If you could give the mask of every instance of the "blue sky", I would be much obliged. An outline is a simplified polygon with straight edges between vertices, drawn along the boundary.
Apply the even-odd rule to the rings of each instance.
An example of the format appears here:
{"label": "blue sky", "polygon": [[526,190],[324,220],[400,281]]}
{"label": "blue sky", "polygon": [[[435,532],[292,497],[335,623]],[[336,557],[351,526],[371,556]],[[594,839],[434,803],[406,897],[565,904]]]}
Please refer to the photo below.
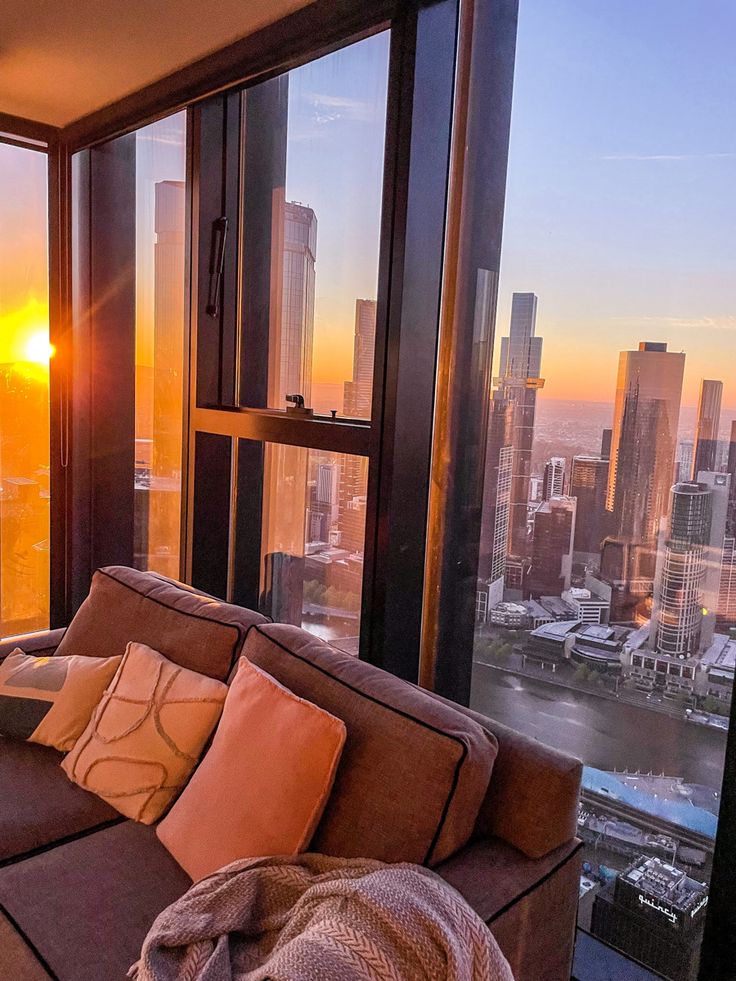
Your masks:
{"label": "blue sky", "polygon": [[736,4],[722,0],[638,0],[521,0],[499,309],[498,333],[506,332],[511,291],[534,290],[539,296],[538,332],[546,338],[543,372],[548,378],[545,396],[612,399],[617,353],[643,339],[668,341],[671,348],[687,352],[684,404],[695,402],[700,377],[721,377],[725,385],[724,405],[736,406],[736,379],[730,369],[736,338],[736,60],[732,51],[736,34]]}
{"label": "blue sky", "polygon": [[316,382],[343,382],[352,376],[355,299],[376,299],[386,112],[389,36],[385,31],[290,72],[286,198],[313,207],[318,220],[313,377]]}

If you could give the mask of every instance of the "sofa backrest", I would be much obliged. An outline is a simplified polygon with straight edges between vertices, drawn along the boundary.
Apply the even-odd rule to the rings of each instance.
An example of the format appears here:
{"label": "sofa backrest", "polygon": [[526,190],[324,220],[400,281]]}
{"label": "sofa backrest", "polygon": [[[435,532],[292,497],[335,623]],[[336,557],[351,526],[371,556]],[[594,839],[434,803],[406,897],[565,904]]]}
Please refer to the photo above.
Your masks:
{"label": "sofa backrest", "polygon": [[90,592],[73,619],[56,651],[57,655],[111,656],[124,653],[130,640],[146,644],[181,666],[223,681],[227,679],[234,663],[241,652],[248,629],[255,624],[267,622],[266,618],[256,612],[226,603],[183,584],[154,573],[142,572],[127,567],[112,566],[100,569],[94,574]]}
{"label": "sofa backrest", "polygon": [[322,707],[346,722],[347,736],[333,791],[310,847],[314,851],[336,856],[372,858],[390,862],[405,861],[434,865],[455,852],[469,840],[488,787],[497,747],[496,739],[473,720],[400,679],[332,647],[299,628],[282,624],[257,625],[249,632],[243,654],[299,696]]}

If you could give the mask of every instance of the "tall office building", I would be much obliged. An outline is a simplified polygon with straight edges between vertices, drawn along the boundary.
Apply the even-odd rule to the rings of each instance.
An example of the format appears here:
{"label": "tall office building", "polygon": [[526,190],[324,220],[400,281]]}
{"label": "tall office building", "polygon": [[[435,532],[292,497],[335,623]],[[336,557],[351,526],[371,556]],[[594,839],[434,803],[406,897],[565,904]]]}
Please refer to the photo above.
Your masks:
{"label": "tall office building", "polygon": [[725,531],[729,475],[701,471],[698,482],[679,482],[672,487],[670,517],[662,523],[658,550],[653,613],[650,628],[650,644],[657,652],[675,657],[691,657],[708,648],[713,639],[719,591],[720,567]]}
{"label": "tall office building", "polygon": [[529,483],[534,433],[537,391],[543,387],[544,381],[541,377],[542,338],[535,336],[537,308],[537,296],[533,293],[513,293],[509,335],[501,339],[500,374],[496,381],[503,398],[513,404],[513,468],[511,496],[509,551],[516,556],[525,556],[529,554],[528,520]]}
{"label": "tall office building", "polygon": [[377,305],[376,300],[356,299],[353,368],[353,380],[344,382],[344,399],[343,414],[348,417],[357,418],[370,418],[372,397],[375,348],[376,320]]}
{"label": "tall office building", "polygon": [[613,588],[611,621],[631,621],[636,617],[651,591],[654,577],[657,538],[661,521],[668,513],[673,474],[685,355],[668,351],[665,343],[641,342],[638,351],[622,351],[619,360],[606,504],[608,535],[604,542],[601,557],[601,575]]}
{"label": "tall office building", "polygon": [[602,430],[600,457],[607,460],[610,459],[612,438],[612,429],[606,428]]}
{"label": "tall office building", "polygon": [[577,508],[574,547],[574,552],[599,558],[602,540],[605,536],[605,504],[609,465],[609,459],[602,456],[577,455],[573,458],[570,472],[569,495],[577,499]]}
{"label": "tall office building", "polygon": [[728,524],[727,534],[736,536],[736,419],[731,422],[730,438],[728,446],[727,464],[726,468],[731,478],[730,487]]}
{"label": "tall office building", "polygon": [[546,501],[555,496],[560,496],[564,493],[565,471],[565,458],[561,457],[552,457],[544,466],[542,489],[542,500]]}
{"label": "tall office building", "polygon": [[154,190],[154,226],[156,238],[154,248],[153,416],[150,487],[146,526],[145,567],[176,578],[180,572],[179,550],[181,514],[182,429],[185,304],[185,182],[168,180],[156,183]]}
{"label": "tall office building", "polygon": [[606,507],[613,517],[614,536],[636,541],[655,542],[658,533],[660,520],[667,514],[672,481],[685,358],[684,353],[668,352],[665,343],[641,342],[638,351],[621,351],[619,362]]}
{"label": "tall office building", "polygon": [[337,530],[339,511],[339,486],[340,478],[339,465],[335,463],[317,463],[310,499],[307,529],[308,541],[330,543],[332,533]]}
{"label": "tall office building", "polygon": [[278,407],[285,407],[285,395],[297,393],[303,395],[307,406],[311,401],[312,367],[314,320],[316,244],[317,234],[317,220],[313,209],[294,202],[286,202],[284,213],[283,283],[280,332],[280,365]]}
{"label": "tall office building", "polygon": [[693,471],[694,449],[694,441],[682,441],[678,443],[675,470],[675,482],[687,481],[691,479]]}
{"label": "tall office building", "polygon": [[504,576],[506,569],[510,514],[513,455],[512,445],[513,429],[513,404],[503,398],[501,392],[495,391],[490,402],[487,435],[484,482],[484,489],[478,575],[480,579],[494,581]]}
{"label": "tall office building", "polygon": [[544,595],[558,596],[571,586],[572,558],[576,518],[576,500],[571,497],[559,496],[542,503],[535,513],[531,563],[525,584],[525,591],[534,598]]}
{"label": "tall office building", "polygon": [[722,381],[704,379],[701,383],[697,414],[692,480],[697,480],[697,476],[700,471],[715,471],[723,387]]}

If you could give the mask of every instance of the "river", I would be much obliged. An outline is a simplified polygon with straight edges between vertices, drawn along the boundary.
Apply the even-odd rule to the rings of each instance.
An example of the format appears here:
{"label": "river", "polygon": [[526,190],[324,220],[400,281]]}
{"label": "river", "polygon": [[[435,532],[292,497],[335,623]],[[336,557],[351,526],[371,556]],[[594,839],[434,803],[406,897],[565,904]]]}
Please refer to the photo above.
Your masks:
{"label": "river", "polygon": [[636,706],[514,675],[477,662],[474,666],[471,704],[474,709],[506,725],[580,758],[587,764],[604,770],[625,769],[665,774],[720,790],[726,742],[725,733]]}

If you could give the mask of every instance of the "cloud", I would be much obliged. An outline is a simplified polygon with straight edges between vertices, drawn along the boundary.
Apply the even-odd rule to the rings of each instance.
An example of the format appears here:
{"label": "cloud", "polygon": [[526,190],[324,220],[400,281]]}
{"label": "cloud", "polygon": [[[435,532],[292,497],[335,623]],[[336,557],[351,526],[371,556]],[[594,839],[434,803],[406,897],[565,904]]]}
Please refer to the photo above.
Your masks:
{"label": "cloud", "polygon": [[695,329],[736,331],[736,315],[722,315],[713,317],[696,317],[692,318],[667,316],[637,316],[615,317],[609,318],[617,323],[635,326],[669,329]]}
{"label": "cloud", "polygon": [[304,94],[304,98],[315,110],[315,116],[318,122],[328,122],[343,118],[359,121],[369,121],[375,116],[375,108],[373,104],[367,101],[341,96],[313,92]]}
{"label": "cloud", "polygon": [[736,152],[716,152],[714,153],[696,153],[674,154],[614,154],[601,156],[597,159],[608,161],[681,161],[713,159],[736,158]]}

